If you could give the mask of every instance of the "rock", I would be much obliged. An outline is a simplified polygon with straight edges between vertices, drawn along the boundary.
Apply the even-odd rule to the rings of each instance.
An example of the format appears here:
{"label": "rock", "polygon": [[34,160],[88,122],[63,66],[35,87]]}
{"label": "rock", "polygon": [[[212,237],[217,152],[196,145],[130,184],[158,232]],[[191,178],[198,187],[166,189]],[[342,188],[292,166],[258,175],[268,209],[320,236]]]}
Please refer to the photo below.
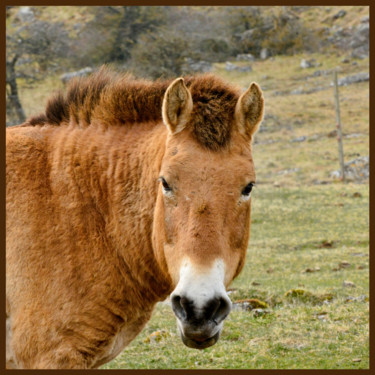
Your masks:
{"label": "rock", "polygon": [[170,336],[169,332],[165,330],[162,329],[154,332],[147,337],[144,341],[146,343],[156,343],[161,341],[162,339],[167,338]]}
{"label": "rock", "polygon": [[270,56],[269,51],[267,48],[262,48],[261,52],[260,53],[260,59],[265,60]]}
{"label": "rock", "polygon": [[330,30],[329,37],[328,34],[325,38],[327,43],[329,43],[340,49],[346,53],[351,51],[351,57],[356,58],[363,59],[369,56],[369,22],[366,22],[366,16],[364,22],[360,22],[357,26],[343,27],[333,26]]}
{"label": "rock", "polygon": [[341,60],[341,63],[347,64],[350,63],[350,59],[349,58],[345,58]]}
{"label": "rock", "polygon": [[301,88],[297,88],[299,89],[294,89],[291,91],[290,92],[291,95],[299,95],[304,93],[303,89]]}
{"label": "rock", "polygon": [[340,262],[338,266],[339,266],[340,269],[347,268],[351,266],[351,265],[350,263],[346,261],[341,261],[343,262]]}
{"label": "rock", "polygon": [[327,137],[333,138],[337,137],[337,130],[335,129],[333,130],[328,133],[327,132]]}
{"label": "rock", "polygon": [[307,59],[302,59],[300,63],[300,67],[304,69],[306,68],[310,68],[316,66],[317,66],[316,61],[315,59],[305,60]]}
{"label": "rock", "polygon": [[347,13],[345,10],[340,10],[339,12],[335,14],[332,18],[334,19],[332,20],[336,20],[336,19],[344,17]]}
{"label": "rock", "polygon": [[325,185],[329,184],[329,181],[323,180],[314,180],[311,182],[315,185]]}
{"label": "rock", "polygon": [[365,295],[361,295],[357,297],[350,296],[345,299],[345,302],[367,302],[369,301],[369,297]]}
{"label": "rock", "polygon": [[255,32],[258,30],[255,28],[251,29],[249,29],[243,32],[240,36],[241,41],[250,40],[253,38],[254,31]]}
{"label": "rock", "polygon": [[253,312],[253,316],[257,318],[258,317],[260,317],[270,314],[270,310],[266,309],[258,308],[251,311]]}
{"label": "rock", "polygon": [[292,289],[288,291],[283,295],[286,297],[297,297],[307,295],[311,294],[310,293],[302,289]]}
{"label": "rock", "polygon": [[308,138],[305,136],[301,136],[296,138],[295,138],[290,141],[292,142],[303,142]]}
{"label": "rock", "polygon": [[[345,178],[349,181],[361,181],[365,180],[369,178],[369,159],[368,155],[363,157],[359,157],[348,162],[344,164]],[[330,177],[337,179],[341,177],[341,170],[337,170],[330,173]]]}
{"label": "rock", "polygon": [[33,20],[34,20],[34,13],[32,9],[28,6],[21,6],[17,14],[17,16],[20,20],[22,22],[29,22]]}
{"label": "rock", "polygon": [[314,268],[307,268],[303,271],[301,272],[306,273],[311,273],[318,272],[320,271],[320,267],[316,267]]}
{"label": "rock", "polygon": [[241,300],[238,300],[233,302],[233,308],[236,310],[242,310],[249,311],[260,308],[264,309],[268,308],[268,304],[265,302],[261,301],[258,299],[245,299]]}
{"label": "rock", "polygon": [[352,57],[360,58],[361,59],[365,58],[369,56],[369,23],[361,23],[352,33],[352,34],[348,41],[347,46],[353,50],[351,54]]}
{"label": "rock", "polygon": [[277,172],[278,175],[284,175],[297,172],[300,171],[300,168],[291,168],[283,170]]}
{"label": "rock", "polygon": [[334,241],[329,241],[325,240],[323,241],[317,245],[317,248],[333,248],[334,244],[335,244]]}
{"label": "rock", "polygon": [[72,78],[79,77],[83,77],[88,75],[92,73],[93,71],[94,70],[90,67],[87,67],[77,71],[66,73],[60,76],[61,81],[65,84],[71,80]]}
{"label": "rock", "polygon": [[308,60],[302,59],[300,63],[300,67],[304,69],[306,68],[310,68],[312,66],[306,61]]}
{"label": "rock", "polygon": [[317,77],[322,75],[322,71],[321,70],[317,70],[313,73],[313,77]]}
{"label": "rock", "polygon": [[250,54],[238,54],[236,57],[236,61],[247,61],[251,62],[255,61],[255,59],[254,55]]}
{"label": "rock", "polygon": [[356,288],[356,286],[353,282],[349,281],[344,281],[343,283],[343,287]]}
{"label": "rock", "polygon": [[360,22],[363,23],[369,23],[369,16],[365,16],[361,18]]}
{"label": "rock", "polygon": [[365,134],[357,133],[351,133],[353,134],[348,134],[343,137],[348,138],[356,138],[360,137],[365,136]]}
{"label": "rock", "polygon": [[314,314],[319,320],[321,320],[326,321],[327,319],[327,317],[328,313],[324,311]]}
{"label": "rock", "polygon": [[204,73],[212,71],[213,68],[211,63],[202,60],[198,61],[196,61],[190,58],[186,58],[186,63],[188,72],[189,71],[198,72],[202,72]]}
{"label": "rock", "polygon": [[250,65],[246,66],[238,66],[232,63],[227,61],[225,67],[226,70],[229,71],[249,72],[253,71],[252,70],[252,67]]}

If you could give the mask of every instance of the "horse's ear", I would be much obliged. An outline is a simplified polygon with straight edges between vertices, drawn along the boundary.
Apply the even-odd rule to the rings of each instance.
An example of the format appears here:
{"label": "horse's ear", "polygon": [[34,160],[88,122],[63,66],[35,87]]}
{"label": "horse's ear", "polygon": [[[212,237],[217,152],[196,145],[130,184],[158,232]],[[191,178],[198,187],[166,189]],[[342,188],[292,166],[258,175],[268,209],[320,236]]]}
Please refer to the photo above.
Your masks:
{"label": "horse's ear", "polygon": [[264,101],[261,89],[257,84],[253,82],[250,86],[240,97],[236,105],[235,114],[236,121],[238,125],[240,132],[245,135],[250,139],[251,139],[253,135],[258,129],[261,121],[263,117],[264,105]]}
{"label": "horse's ear", "polygon": [[174,80],[167,89],[164,96],[162,108],[162,114],[163,120],[169,131],[173,134],[178,132],[182,130],[185,126],[190,116],[193,106],[191,94],[184,82],[183,78],[179,78]]}

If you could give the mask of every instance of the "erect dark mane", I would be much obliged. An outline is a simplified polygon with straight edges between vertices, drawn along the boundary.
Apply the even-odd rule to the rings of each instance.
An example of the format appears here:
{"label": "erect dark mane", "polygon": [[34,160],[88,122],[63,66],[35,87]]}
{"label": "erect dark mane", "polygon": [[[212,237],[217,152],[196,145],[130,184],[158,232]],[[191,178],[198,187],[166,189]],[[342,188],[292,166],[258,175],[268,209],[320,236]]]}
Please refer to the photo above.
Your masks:
{"label": "erect dark mane", "polygon": [[[106,68],[103,68],[89,77],[73,80],[68,86],[66,93],[59,92],[49,99],[44,113],[31,118],[26,122],[30,125],[42,125],[46,124],[59,125],[63,123],[78,124],[82,126],[88,126],[94,120],[98,121],[107,126],[114,124],[129,124],[139,122],[158,121],[162,119],[162,103],[164,94],[171,81],[156,81],[136,80],[125,74],[118,74]],[[190,125],[198,142],[207,147],[214,150],[224,146],[229,142],[233,119],[235,106],[239,96],[238,90],[228,85],[218,78],[212,75],[198,75],[185,78],[185,82],[192,95],[194,106]]]}

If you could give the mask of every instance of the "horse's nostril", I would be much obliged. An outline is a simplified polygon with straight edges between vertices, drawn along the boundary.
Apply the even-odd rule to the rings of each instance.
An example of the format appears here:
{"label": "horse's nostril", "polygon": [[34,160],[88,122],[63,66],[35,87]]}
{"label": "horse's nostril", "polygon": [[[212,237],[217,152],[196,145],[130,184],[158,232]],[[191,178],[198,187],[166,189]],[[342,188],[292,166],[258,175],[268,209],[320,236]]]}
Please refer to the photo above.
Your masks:
{"label": "horse's nostril", "polygon": [[171,299],[171,303],[172,309],[179,320],[196,324],[200,321],[202,322],[212,321],[219,325],[227,316],[230,312],[231,308],[231,303],[229,299],[224,297],[216,298],[210,300],[204,307],[204,309],[196,309],[193,301],[186,297],[185,296],[175,295],[172,294]]}
{"label": "horse's nostril", "polygon": [[193,318],[194,316],[194,302],[189,299],[185,297],[182,297],[178,295],[173,295],[171,298],[171,302],[172,308],[176,316],[181,320],[188,320]]}
{"label": "horse's nostril", "polygon": [[221,299],[215,298],[216,299],[212,299],[206,304],[204,312],[205,312],[205,319],[209,320],[213,320],[216,314],[220,307],[221,301]]}
{"label": "horse's nostril", "polygon": [[211,318],[217,325],[221,322],[227,317],[231,310],[231,303],[229,299],[227,298],[221,298],[217,300],[217,307],[213,313]]}
{"label": "horse's nostril", "polygon": [[172,309],[177,317],[181,320],[186,320],[187,316],[186,310],[183,305],[185,301],[184,302],[184,298],[180,298],[182,297],[178,295],[175,295],[171,297],[171,301]]}
{"label": "horse's nostril", "polygon": [[172,309],[177,317],[182,320],[186,319],[186,315],[182,306],[181,305],[180,300],[181,302],[181,297],[177,295],[171,297],[171,303]]}

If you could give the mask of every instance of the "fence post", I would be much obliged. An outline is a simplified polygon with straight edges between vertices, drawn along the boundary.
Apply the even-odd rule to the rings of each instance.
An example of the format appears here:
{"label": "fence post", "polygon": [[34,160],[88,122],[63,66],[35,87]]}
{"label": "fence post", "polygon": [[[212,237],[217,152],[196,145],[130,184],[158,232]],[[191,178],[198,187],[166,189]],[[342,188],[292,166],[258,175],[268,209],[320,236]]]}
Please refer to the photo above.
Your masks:
{"label": "fence post", "polygon": [[339,99],[338,84],[337,75],[337,71],[335,70],[333,75],[334,91],[335,102],[336,114],[336,121],[337,135],[338,145],[339,157],[341,173],[341,177],[342,181],[346,181],[345,180],[344,159],[342,133],[340,114]]}

